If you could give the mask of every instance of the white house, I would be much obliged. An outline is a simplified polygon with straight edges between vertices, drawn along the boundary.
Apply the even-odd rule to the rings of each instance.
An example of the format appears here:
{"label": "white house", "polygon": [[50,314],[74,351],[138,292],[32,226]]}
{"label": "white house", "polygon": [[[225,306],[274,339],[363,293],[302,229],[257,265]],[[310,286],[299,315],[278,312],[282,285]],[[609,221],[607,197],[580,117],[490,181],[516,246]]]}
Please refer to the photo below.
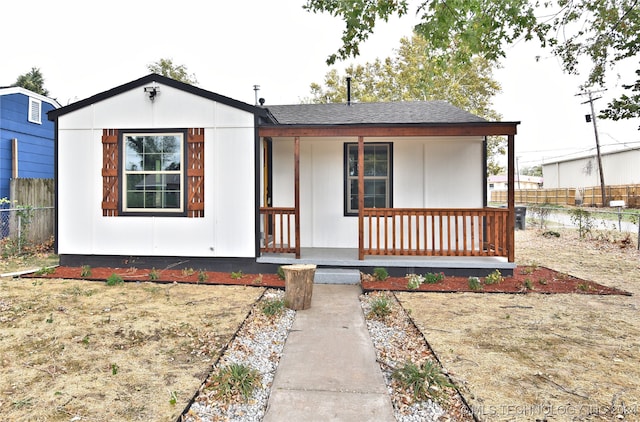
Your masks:
{"label": "white house", "polygon": [[509,138],[510,177],[513,177],[513,145],[517,122],[489,122],[441,101],[388,103],[308,104],[281,106],[254,106],[158,75],[152,74],[49,113],[56,126],[57,250],[62,265],[70,266],[127,263],[140,267],[171,265],[251,272],[268,271],[283,263],[312,262],[320,266],[365,268],[383,265],[399,273],[435,268],[478,273],[499,268],[508,272],[513,269],[513,191],[508,209],[486,208],[486,136],[503,134]]}
{"label": "white house", "polygon": [[[514,179],[514,188],[519,190],[522,189],[541,189],[543,186],[543,178],[538,176],[523,175],[515,174]],[[508,175],[504,174],[494,175],[489,176],[487,181],[488,185],[487,192],[487,197],[490,202],[491,200],[491,192],[496,191],[507,191],[508,187]]]}

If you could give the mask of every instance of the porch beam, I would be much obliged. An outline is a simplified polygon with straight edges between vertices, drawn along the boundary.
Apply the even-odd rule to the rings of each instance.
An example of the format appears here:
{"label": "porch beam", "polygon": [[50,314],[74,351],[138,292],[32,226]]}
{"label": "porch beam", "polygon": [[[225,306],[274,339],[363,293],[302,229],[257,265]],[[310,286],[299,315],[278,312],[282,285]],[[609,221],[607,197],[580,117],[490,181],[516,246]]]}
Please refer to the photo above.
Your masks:
{"label": "porch beam", "polygon": [[404,136],[489,136],[494,135],[499,136],[516,135],[518,122],[482,122],[478,123],[439,124],[419,125],[354,125],[290,126],[283,125],[271,126],[262,126],[258,128],[259,136],[266,137],[291,137],[295,136],[306,137],[359,136],[373,137]]}
{"label": "porch beam", "polygon": [[508,135],[508,142],[507,152],[508,156],[508,178],[507,182],[508,184],[507,204],[509,212],[507,223],[507,238],[508,258],[508,262],[515,262],[515,252],[514,248],[515,244],[515,237],[514,233],[515,227],[515,148],[514,135]]}
{"label": "porch beam", "polygon": [[300,138],[296,135],[294,142],[294,194],[295,216],[295,258],[299,260],[301,255],[300,240],[300,170]]}
{"label": "porch beam", "polygon": [[358,228],[359,250],[359,260],[364,260],[364,136],[358,136],[358,164],[357,168],[358,172]]}

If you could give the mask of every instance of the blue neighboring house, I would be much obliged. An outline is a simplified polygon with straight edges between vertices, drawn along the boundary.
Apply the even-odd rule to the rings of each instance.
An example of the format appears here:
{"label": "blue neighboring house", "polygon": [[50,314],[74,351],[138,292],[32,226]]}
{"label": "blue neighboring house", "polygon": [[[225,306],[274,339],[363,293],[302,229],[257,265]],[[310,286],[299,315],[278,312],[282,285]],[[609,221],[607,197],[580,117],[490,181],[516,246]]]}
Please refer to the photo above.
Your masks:
{"label": "blue neighboring house", "polygon": [[[54,109],[60,108],[60,104],[55,100],[20,87],[0,87],[0,198],[9,198],[10,179],[14,177],[25,178],[54,178],[54,141],[55,131],[54,122],[47,120],[47,112]],[[17,159],[13,158],[17,153]]]}

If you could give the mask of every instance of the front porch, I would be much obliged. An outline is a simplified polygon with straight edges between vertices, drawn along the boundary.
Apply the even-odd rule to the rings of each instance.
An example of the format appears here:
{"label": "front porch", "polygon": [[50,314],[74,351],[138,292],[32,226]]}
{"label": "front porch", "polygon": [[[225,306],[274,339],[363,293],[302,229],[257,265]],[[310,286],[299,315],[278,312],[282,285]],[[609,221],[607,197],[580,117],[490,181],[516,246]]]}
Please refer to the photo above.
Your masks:
{"label": "front porch", "polygon": [[[507,276],[515,269],[514,240],[514,138],[517,123],[472,121],[455,124],[331,125],[326,126],[284,125],[264,126],[259,129],[259,135],[269,147],[258,151],[262,154],[257,221],[257,263],[278,264],[311,263],[319,267],[350,268],[370,273],[374,267],[385,267],[390,274],[401,277],[409,273],[444,272],[448,275],[463,275],[483,276],[497,269]],[[486,207],[486,137],[495,135],[507,137],[508,200],[505,208]],[[382,145],[381,138],[390,145],[380,159],[372,146],[365,161],[365,145]],[[271,181],[270,168],[279,169],[277,180]],[[272,200],[272,188],[281,195]],[[281,160],[271,166],[272,156]],[[293,195],[283,193],[283,188],[292,190]],[[301,177],[301,157],[305,161]],[[272,144],[279,147],[275,153],[271,148]],[[287,153],[293,160],[283,160]],[[374,168],[379,159],[382,165]],[[378,186],[376,176],[382,180]]]}
{"label": "front porch", "polygon": [[497,269],[505,276],[512,275],[516,265],[503,257],[491,256],[482,257],[478,256],[469,256],[465,257],[455,256],[365,256],[363,260],[359,259],[359,250],[355,248],[300,248],[300,257],[296,258],[295,253],[264,253],[255,261],[259,264],[289,265],[294,264],[313,264],[320,268],[341,268],[358,270],[365,273],[371,273],[375,267],[384,267],[391,276],[403,276],[410,273],[443,272],[448,275],[457,276],[475,276],[482,277]]}

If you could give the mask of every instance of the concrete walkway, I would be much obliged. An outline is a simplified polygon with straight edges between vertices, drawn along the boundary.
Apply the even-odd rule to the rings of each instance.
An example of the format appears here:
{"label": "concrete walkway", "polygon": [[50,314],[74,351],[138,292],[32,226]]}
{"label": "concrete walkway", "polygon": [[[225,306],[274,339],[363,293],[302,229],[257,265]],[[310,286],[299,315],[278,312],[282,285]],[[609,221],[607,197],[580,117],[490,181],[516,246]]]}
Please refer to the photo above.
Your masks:
{"label": "concrete walkway", "polygon": [[264,422],[299,421],[346,421],[350,422],[365,421],[395,421],[391,401],[388,395],[382,373],[376,360],[374,347],[370,338],[359,302],[360,285],[314,284],[310,309],[298,311],[291,331],[286,342],[272,388]]}

